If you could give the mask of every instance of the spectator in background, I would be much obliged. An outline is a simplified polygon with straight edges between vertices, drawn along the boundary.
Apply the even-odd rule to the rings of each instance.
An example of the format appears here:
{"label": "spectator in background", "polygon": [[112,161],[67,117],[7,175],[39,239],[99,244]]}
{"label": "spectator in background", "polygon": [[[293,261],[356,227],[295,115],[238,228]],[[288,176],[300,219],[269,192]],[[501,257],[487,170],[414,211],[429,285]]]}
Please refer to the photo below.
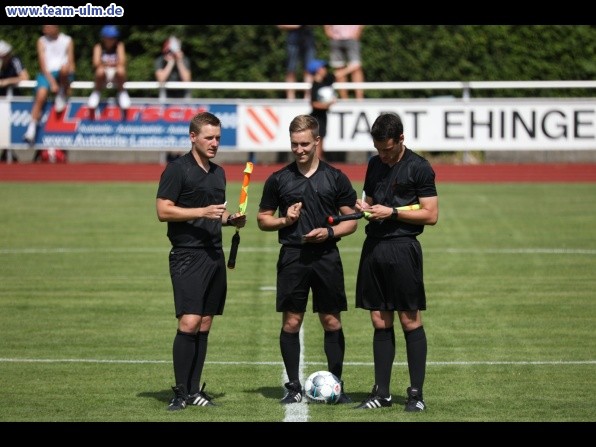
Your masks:
{"label": "spectator in background", "polygon": [[[20,81],[28,80],[31,77],[18,56],[13,55],[13,49],[11,45],[4,40],[0,40],[0,96],[6,96],[10,87],[13,88],[12,94],[18,96],[19,92],[16,87]],[[18,161],[15,151],[7,149],[3,149],[0,157],[0,161],[6,161],[10,158],[11,161]]]}
{"label": "spectator in background", "polygon": [[74,79],[75,70],[74,45],[72,38],[61,32],[59,25],[42,25],[42,35],[37,42],[37,52],[40,70],[36,78],[37,83],[34,101],[31,113],[31,120],[23,138],[30,146],[35,144],[37,126],[41,118],[44,106],[50,93],[55,94],[54,107],[57,113],[63,112],[66,107],[67,98],[70,94],[70,84]]}
{"label": "spectator in background", "polygon": [[[27,70],[24,66],[20,58],[14,55],[12,46],[4,40],[0,40],[0,96],[7,96],[9,87],[16,87],[20,81],[30,80],[30,76]],[[19,94],[19,90],[13,89],[13,95]]]}
{"label": "spectator in background", "polygon": [[127,78],[125,45],[119,38],[120,34],[116,26],[112,25],[107,25],[102,28],[100,33],[101,41],[95,44],[93,49],[92,62],[95,71],[94,76],[94,89],[88,100],[88,108],[95,110],[99,104],[101,97],[101,93],[104,88],[110,88],[114,87],[118,90],[117,97],[119,106],[124,110],[129,109],[131,101],[128,94],[124,87],[124,84]]}
{"label": "spectator in background", "polygon": [[[285,82],[297,82],[297,72],[299,61],[302,65],[303,71],[303,82],[311,83],[312,77],[307,69],[308,61],[315,59],[316,55],[316,43],[313,31],[311,25],[276,25],[280,29],[286,31],[287,35],[286,42],[287,57]],[[287,99],[294,100],[296,96],[294,89],[288,89],[286,93]],[[309,92],[305,91],[305,99],[309,99]]]}
{"label": "spectator in background", "polygon": [[[174,36],[170,36],[164,43],[162,49],[162,53],[155,61],[155,77],[157,81],[161,83],[170,82],[191,82],[191,70],[189,58],[183,54],[180,40]],[[186,89],[165,89],[166,98],[186,98],[190,97],[190,92]]]}
{"label": "spectator in background", "polygon": [[[360,40],[364,25],[324,25],[325,35],[329,38],[330,52],[330,66],[335,69],[346,67],[350,67],[351,82],[364,82],[364,75],[361,60],[361,49]],[[354,96],[358,99],[364,99],[364,94],[362,89],[357,89]],[[347,90],[341,89],[339,93],[340,98],[345,99],[349,97]],[[336,72],[336,82],[347,82],[347,76],[339,76]]]}
{"label": "spectator in background", "polygon": [[312,77],[311,98],[311,105],[312,109],[310,115],[314,117],[318,121],[319,127],[319,134],[320,140],[316,150],[317,156],[320,160],[324,160],[324,151],[323,147],[324,139],[326,135],[328,110],[336,101],[335,95],[325,97],[323,93],[329,89],[333,89],[333,84],[336,78],[334,74],[329,72],[325,61],[318,59],[312,59],[307,66],[307,70]]}
{"label": "spectator in background", "polygon": [[[164,43],[162,49],[162,54],[156,58],[154,65],[155,69],[155,77],[158,82],[162,83],[169,82],[191,82],[191,70],[189,58],[183,54],[180,40],[174,36],[170,36]],[[161,89],[165,94],[160,93],[160,99],[171,98],[190,98],[190,91],[186,89]],[[169,162],[183,154],[185,152],[167,152],[165,161]]]}
{"label": "spectator in background", "polygon": [[[347,67],[336,70],[332,73],[327,69],[327,62],[319,59],[313,59],[308,63],[307,68],[308,72],[313,76],[313,80],[310,95],[312,109],[310,115],[316,118],[319,123],[319,131],[320,141],[317,147],[317,155],[319,159],[324,160],[324,146],[323,142],[327,132],[327,117],[329,109],[337,100],[336,94],[333,85],[339,77],[346,77],[355,67]],[[335,157],[326,157],[331,161],[344,162],[346,157],[345,151],[334,152]]]}

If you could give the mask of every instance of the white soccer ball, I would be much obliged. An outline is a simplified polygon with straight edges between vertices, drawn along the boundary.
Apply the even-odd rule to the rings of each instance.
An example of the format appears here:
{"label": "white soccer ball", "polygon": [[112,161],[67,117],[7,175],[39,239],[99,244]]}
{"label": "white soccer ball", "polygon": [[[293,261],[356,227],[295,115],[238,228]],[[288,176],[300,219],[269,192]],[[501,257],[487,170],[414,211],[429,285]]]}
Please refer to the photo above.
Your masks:
{"label": "white soccer ball", "polygon": [[331,86],[326,86],[321,88],[320,88],[317,93],[317,100],[321,102],[327,103],[331,102],[336,99],[336,94],[334,88]]}
{"label": "white soccer ball", "polygon": [[342,391],[341,382],[335,375],[328,371],[318,371],[311,374],[306,381],[304,387],[305,396],[309,402],[331,404],[336,404]]}

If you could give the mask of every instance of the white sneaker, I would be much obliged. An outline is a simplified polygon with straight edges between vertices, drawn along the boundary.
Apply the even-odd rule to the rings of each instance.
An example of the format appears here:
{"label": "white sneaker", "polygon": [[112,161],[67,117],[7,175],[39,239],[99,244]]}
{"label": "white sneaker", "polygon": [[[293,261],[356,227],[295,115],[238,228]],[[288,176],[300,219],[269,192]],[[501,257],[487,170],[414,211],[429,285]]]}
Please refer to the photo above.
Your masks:
{"label": "white sneaker", "polygon": [[37,123],[36,122],[32,120],[29,124],[23,138],[29,145],[34,145],[35,142],[36,132]]}
{"label": "white sneaker", "polygon": [[118,93],[118,101],[120,108],[125,109],[126,109],[130,108],[131,102],[130,98],[127,92],[128,91],[123,90]]}
{"label": "white sneaker", "polygon": [[91,94],[88,100],[88,107],[92,109],[94,109],[98,107],[100,100],[100,96],[101,98],[100,92],[96,90],[94,90]]}
{"label": "white sneaker", "polygon": [[55,110],[57,113],[61,113],[66,107],[66,98],[65,94],[61,91],[59,91],[56,96],[55,99],[54,104]]}

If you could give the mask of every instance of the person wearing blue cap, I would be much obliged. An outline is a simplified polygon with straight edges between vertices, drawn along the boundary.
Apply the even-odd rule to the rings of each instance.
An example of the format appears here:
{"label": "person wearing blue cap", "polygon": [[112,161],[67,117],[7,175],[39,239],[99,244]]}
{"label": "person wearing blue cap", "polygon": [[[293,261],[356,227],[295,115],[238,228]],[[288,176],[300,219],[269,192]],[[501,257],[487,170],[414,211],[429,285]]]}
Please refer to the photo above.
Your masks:
{"label": "person wearing blue cap", "polygon": [[307,70],[313,78],[310,94],[310,101],[312,109],[310,115],[316,118],[319,123],[319,131],[320,141],[317,147],[317,154],[320,159],[325,160],[324,153],[323,142],[327,132],[327,116],[329,108],[337,101],[337,96],[333,87],[336,77],[345,76],[351,72],[351,67],[340,68],[333,73],[328,70],[326,61],[319,59],[312,59],[307,65]]}
{"label": "person wearing blue cap", "polygon": [[93,49],[93,66],[95,71],[94,80],[94,89],[88,100],[88,107],[94,111],[98,107],[101,97],[102,90],[106,88],[115,88],[117,91],[118,104],[124,111],[130,107],[130,98],[124,86],[127,77],[125,44],[120,40],[120,34],[118,28],[113,25],[106,25],[102,27],[100,34],[101,41],[96,44]]}
{"label": "person wearing blue cap", "polygon": [[326,135],[327,121],[327,113],[330,107],[335,103],[336,99],[333,88],[333,84],[335,81],[335,75],[327,71],[327,63],[320,59],[311,59],[307,65],[307,71],[312,77],[312,84],[310,94],[311,111],[310,115],[317,119],[319,126],[319,132],[320,140],[317,146],[317,155],[319,159],[324,160],[323,140]]}

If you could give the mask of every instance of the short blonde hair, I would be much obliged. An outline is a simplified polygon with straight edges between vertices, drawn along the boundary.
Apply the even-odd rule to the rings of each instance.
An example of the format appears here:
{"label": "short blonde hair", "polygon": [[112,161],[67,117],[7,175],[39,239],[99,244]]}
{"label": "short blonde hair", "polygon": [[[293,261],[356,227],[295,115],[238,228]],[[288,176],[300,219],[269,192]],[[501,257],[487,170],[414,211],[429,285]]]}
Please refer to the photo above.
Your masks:
{"label": "short blonde hair", "polygon": [[314,139],[319,136],[319,124],[317,120],[313,116],[309,115],[297,115],[291,122],[289,126],[289,130],[290,134],[303,131],[310,130]]}

